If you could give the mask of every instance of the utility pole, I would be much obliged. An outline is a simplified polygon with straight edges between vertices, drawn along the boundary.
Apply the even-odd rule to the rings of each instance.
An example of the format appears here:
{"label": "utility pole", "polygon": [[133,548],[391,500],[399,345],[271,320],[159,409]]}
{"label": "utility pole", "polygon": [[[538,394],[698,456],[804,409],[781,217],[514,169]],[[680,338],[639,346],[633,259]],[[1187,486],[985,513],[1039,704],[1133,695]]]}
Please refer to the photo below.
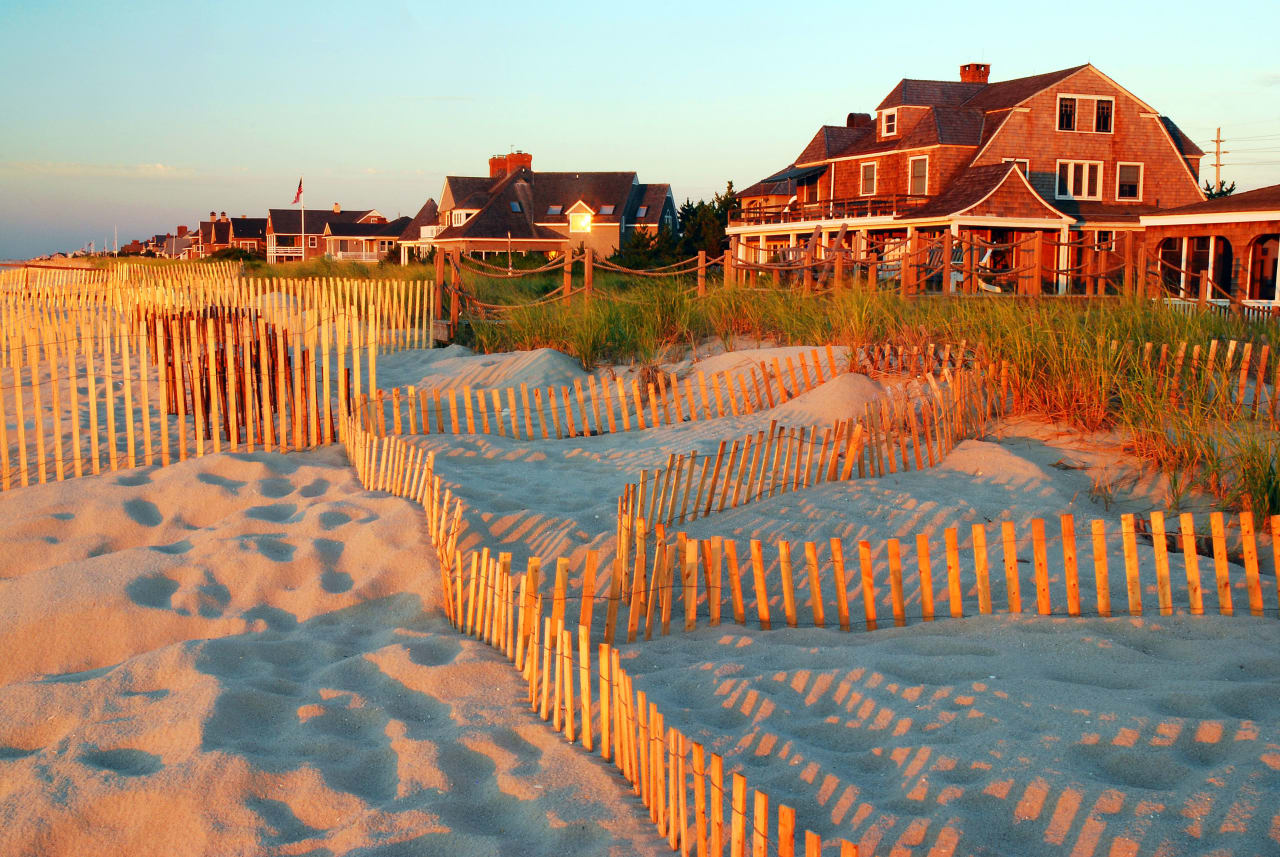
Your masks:
{"label": "utility pole", "polygon": [[1221,187],[1221,182],[1220,173],[1222,165],[1222,155],[1230,153],[1221,149],[1221,145],[1224,141],[1221,136],[1221,128],[1218,126],[1213,142],[1215,146],[1214,153],[1214,192],[1216,193]]}

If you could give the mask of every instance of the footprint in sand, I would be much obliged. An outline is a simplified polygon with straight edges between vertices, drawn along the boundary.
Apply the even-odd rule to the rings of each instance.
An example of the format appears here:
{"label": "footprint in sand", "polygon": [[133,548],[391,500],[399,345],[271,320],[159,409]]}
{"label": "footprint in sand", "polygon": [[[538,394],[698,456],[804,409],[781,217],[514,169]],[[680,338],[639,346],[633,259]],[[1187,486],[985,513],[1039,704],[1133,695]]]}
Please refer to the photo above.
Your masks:
{"label": "footprint in sand", "polygon": [[93,747],[82,751],[77,758],[85,764],[126,776],[141,776],[156,773],[163,768],[160,756],[135,749],[126,748],[110,750],[103,750]]}
{"label": "footprint in sand", "polygon": [[282,478],[271,477],[260,480],[258,484],[259,490],[261,494],[269,498],[276,499],[281,498],[293,493],[295,487],[290,480]]}
{"label": "footprint in sand", "polygon": [[126,514],[134,521],[142,526],[153,527],[160,525],[163,521],[163,517],[155,503],[142,499],[134,499],[125,502],[122,507]]}
{"label": "footprint in sand", "polygon": [[290,521],[297,512],[297,504],[283,503],[250,507],[245,513],[246,517],[253,519],[267,521],[273,523],[284,523]]}

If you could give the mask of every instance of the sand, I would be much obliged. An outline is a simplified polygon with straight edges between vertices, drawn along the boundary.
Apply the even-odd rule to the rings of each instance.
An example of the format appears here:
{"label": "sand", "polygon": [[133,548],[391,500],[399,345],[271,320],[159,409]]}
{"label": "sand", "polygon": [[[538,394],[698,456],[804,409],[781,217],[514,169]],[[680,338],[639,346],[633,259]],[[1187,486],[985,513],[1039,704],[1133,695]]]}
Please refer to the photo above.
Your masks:
{"label": "sand", "polygon": [[[0,676],[0,854],[314,854],[667,853],[616,775],[526,714],[516,674],[491,650],[454,634],[438,610],[439,574],[418,506],[359,488],[338,447],[303,453],[212,456],[163,469],[136,470],[0,494],[8,550],[0,564]],[[706,628],[624,648],[627,669],[678,729],[713,748],[757,787],[796,809],[798,826],[861,843],[864,854],[1248,855],[1280,850],[1280,627],[1273,616],[1132,618],[970,617],[864,632]],[[691,522],[690,537],[807,541],[902,538],[909,566],[916,532],[929,534],[938,568],[943,530],[956,526],[967,558],[972,526],[1048,519],[1050,569],[1059,567],[1058,513],[1107,521],[1112,567],[1122,568],[1118,515],[1166,507],[1169,489],[1126,453],[1121,439],[1014,420],[959,445],[936,470],[814,486]],[[533,442],[492,436],[421,436],[412,442],[437,453],[436,473],[469,507],[461,544],[511,551],[514,563],[613,548],[615,500],[640,471],[770,426],[831,425],[903,379],[845,375],[768,412],[615,435]],[[479,356],[457,347],[386,355],[378,361],[381,386],[568,384],[585,376],[572,358],[549,351]],[[681,375],[731,369],[798,350],[722,352],[667,367]],[[1174,603],[1186,604],[1184,568],[1173,555]],[[1261,570],[1270,605],[1276,589],[1268,543]],[[1112,575],[1112,602],[1125,604],[1123,576]],[[807,585],[799,580],[800,618],[810,620]],[[1152,568],[1151,544],[1139,542],[1139,562]],[[907,591],[908,616],[919,614],[919,592]],[[993,575],[993,600],[1004,599],[1002,575]],[[964,592],[965,613],[976,612],[974,592]]]}

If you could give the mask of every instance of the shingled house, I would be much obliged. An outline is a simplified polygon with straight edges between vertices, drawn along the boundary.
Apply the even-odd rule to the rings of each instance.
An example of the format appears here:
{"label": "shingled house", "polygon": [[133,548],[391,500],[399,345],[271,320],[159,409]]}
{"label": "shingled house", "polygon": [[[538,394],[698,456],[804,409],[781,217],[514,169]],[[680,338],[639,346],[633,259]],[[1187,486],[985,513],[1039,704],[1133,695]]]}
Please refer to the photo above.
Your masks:
{"label": "shingled house", "polygon": [[400,250],[400,263],[405,266],[412,259],[424,259],[430,250],[432,240],[442,227],[439,222],[439,209],[435,200],[429,197],[416,215],[412,218],[400,235],[397,242]]}
{"label": "shingled house", "polygon": [[331,221],[326,224],[323,234],[326,256],[339,261],[376,262],[384,260],[391,252],[411,219],[406,216],[387,222],[353,222]]}
{"label": "shingled house", "polygon": [[533,172],[531,154],[515,152],[490,158],[488,177],[447,176],[438,208],[438,230],[430,238],[422,231],[414,245],[419,248],[434,246],[466,252],[558,252],[585,246],[604,256],[612,254],[632,231],[676,227],[676,211],[669,184],[640,184],[635,172]]}
{"label": "shingled house", "polygon": [[304,215],[300,209],[269,209],[266,225],[266,254],[268,263],[295,261],[322,257],[326,253],[325,230],[332,223],[386,224],[387,219],[375,209],[366,210],[344,211],[336,202],[331,209],[307,209]]}
{"label": "shingled house", "polygon": [[[732,214],[728,234],[737,239],[739,258],[752,259],[804,242],[816,231],[829,244],[844,226],[848,244],[856,250],[889,239],[971,233],[986,241],[1004,243],[1033,235],[1065,238],[1083,233],[1090,240],[1112,245],[1123,232],[1142,232],[1141,216],[1204,200],[1197,179],[1202,152],[1168,119],[1090,64],[991,84],[988,63],[962,65],[958,81],[902,79],[877,107],[875,113],[849,113],[843,126],[822,126],[791,164],[738,194],[740,208]],[[1064,247],[1055,261],[1060,268],[1072,264]]]}

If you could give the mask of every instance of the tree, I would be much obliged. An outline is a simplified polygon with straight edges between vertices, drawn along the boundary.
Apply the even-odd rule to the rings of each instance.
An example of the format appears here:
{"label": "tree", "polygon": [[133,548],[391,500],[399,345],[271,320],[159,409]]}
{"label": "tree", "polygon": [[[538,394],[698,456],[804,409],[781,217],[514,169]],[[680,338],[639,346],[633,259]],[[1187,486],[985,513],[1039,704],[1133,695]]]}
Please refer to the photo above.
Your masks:
{"label": "tree", "polygon": [[1219,180],[1216,190],[1210,181],[1206,179],[1204,189],[1207,198],[1211,199],[1229,196],[1233,193],[1236,188],[1236,184],[1234,181],[1228,186],[1225,181]]}

